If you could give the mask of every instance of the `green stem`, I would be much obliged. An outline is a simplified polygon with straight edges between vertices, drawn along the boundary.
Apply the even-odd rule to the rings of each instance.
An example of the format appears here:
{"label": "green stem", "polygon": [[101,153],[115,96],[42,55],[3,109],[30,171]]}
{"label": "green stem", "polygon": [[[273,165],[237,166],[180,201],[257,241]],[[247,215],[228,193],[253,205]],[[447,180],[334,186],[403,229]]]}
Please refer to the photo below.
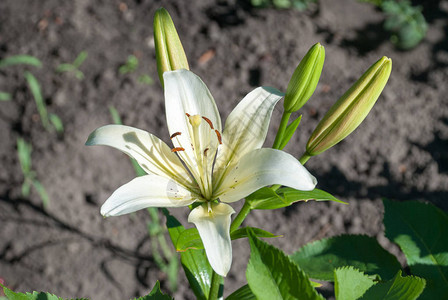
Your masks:
{"label": "green stem", "polygon": [[232,223],[230,228],[230,232],[232,232],[238,229],[241,225],[244,220],[250,212],[251,211],[251,207],[248,201],[246,200],[243,206],[240,211],[235,218]]}
{"label": "green stem", "polygon": [[288,112],[284,111],[282,117],[277,134],[272,148],[275,149],[279,149],[283,139],[284,134],[290,118],[291,114],[292,113]]}
{"label": "green stem", "polygon": [[299,160],[302,165],[304,165],[311,157],[306,151]]}
{"label": "green stem", "polygon": [[219,293],[222,280],[222,277],[219,275],[214,271],[213,270],[212,276],[210,290],[208,300],[217,300],[219,296]]}

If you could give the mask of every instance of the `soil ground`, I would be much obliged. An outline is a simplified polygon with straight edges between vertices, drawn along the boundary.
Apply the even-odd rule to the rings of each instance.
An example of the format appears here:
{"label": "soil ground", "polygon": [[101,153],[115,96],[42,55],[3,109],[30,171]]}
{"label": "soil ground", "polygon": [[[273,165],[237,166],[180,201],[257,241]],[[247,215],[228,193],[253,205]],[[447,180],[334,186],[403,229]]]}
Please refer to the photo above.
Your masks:
{"label": "soil ground", "polygon": [[[335,101],[371,64],[384,55],[393,59],[393,71],[389,82],[378,102],[360,128],[339,145],[308,162],[307,167],[318,179],[320,187],[350,204],[308,202],[273,211],[254,211],[244,223],[285,236],[268,241],[290,254],[309,241],[345,233],[360,233],[376,236],[387,249],[396,253],[397,249],[382,234],[382,198],[430,201],[443,209],[448,210],[448,41],[446,36],[448,1],[421,1],[429,26],[425,40],[415,49],[405,52],[395,49],[382,27],[383,15],[371,5],[350,0],[320,0],[320,6],[305,12],[291,10],[253,9],[245,1],[117,1],[2,0],[0,4],[0,59],[17,54],[33,54],[43,62],[43,68],[28,68],[39,80],[49,112],[59,115],[66,129],[62,135],[44,130],[40,122],[35,104],[23,76],[24,66],[0,69],[0,91],[11,93],[13,100],[0,103],[0,275],[8,285],[18,291],[45,290],[63,297],[89,297],[93,299],[127,299],[147,293],[157,280],[161,280],[163,290],[168,292],[167,279],[155,266],[146,227],[149,218],[145,210],[129,216],[103,219],[99,213],[100,204],[118,187],[135,177],[127,156],[113,149],[83,146],[87,136],[99,126],[112,123],[109,106],[117,108],[125,124],[147,130],[168,141],[162,89],[158,83],[152,29],[152,18],[156,9],[163,5],[171,13],[189,59],[191,69],[203,79],[213,94],[224,120],[239,100],[256,86],[267,85],[284,91],[296,65],[314,43],[319,42],[326,47],[326,60],[321,80],[313,97],[302,110],[303,118],[298,132],[285,150],[298,157],[302,154],[308,137],[320,119]],[[19,136],[32,143],[33,169],[49,194],[50,204],[45,210],[35,190],[28,199],[21,196],[22,175],[16,153],[16,140]],[[226,296],[245,282],[245,268],[249,257],[247,239],[233,242],[234,259],[232,269],[226,280]],[[79,80],[71,73],[59,73],[54,70],[61,63],[71,62],[84,49],[89,57],[81,67],[85,80]],[[140,64],[136,72],[123,75],[117,71],[130,54],[137,55]],[[266,146],[271,146],[281,115],[281,103],[273,114]],[[179,272],[180,287],[173,295],[178,299],[194,299],[187,287],[183,272]],[[186,225],[187,210],[170,210]],[[142,84],[137,79],[147,73],[154,81],[153,85]],[[236,210],[243,204],[235,203]]]}

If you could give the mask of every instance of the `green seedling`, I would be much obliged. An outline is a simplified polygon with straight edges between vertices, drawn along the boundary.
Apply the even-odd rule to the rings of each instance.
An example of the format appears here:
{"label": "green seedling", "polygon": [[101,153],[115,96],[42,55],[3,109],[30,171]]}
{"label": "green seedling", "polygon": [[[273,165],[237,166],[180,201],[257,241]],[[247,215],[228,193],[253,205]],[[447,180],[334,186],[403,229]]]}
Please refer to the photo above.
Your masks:
{"label": "green seedling", "polygon": [[32,150],[32,146],[23,139],[18,137],[17,142],[17,149],[19,161],[24,178],[24,181],[22,185],[22,190],[21,192],[23,197],[29,197],[31,187],[34,187],[38,193],[42,201],[44,207],[48,207],[49,201],[49,197],[45,189],[36,177],[36,173],[32,169],[31,156]]}
{"label": "green seedling", "polygon": [[11,94],[4,92],[0,92],[0,101],[10,101],[12,99]]}
{"label": "green seedling", "polygon": [[149,75],[145,74],[139,76],[138,81],[143,84],[151,85],[155,82],[154,81]]}
{"label": "green seedling", "polygon": [[303,11],[307,9],[311,3],[315,3],[318,1],[316,0],[251,0],[250,4],[254,7],[262,8],[269,7],[273,7],[277,9],[285,9],[292,8],[296,9],[300,11]]}
{"label": "green seedling", "polygon": [[134,55],[129,55],[125,64],[119,67],[119,73],[124,75],[125,74],[134,72],[137,68],[139,63],[138,58]]}
{"label": "green seedling", "polygon": [[80,70],[79,69],[80,67],[87,58],[88,55],[86,51],[83,51],[79,53],[79,54],[73,62],[74,63],[64,63],[59,65],[56,69],[57,72],[73,72],[76,78],[80,80],[84,79],[84,73]]}
{"label": "green seedling", "polygon": [[36,67],[40,68],[42,65],[41,61],[37,58],[33,56],[27,55],[14,55],[1,60],[0,61],[0,68],[17,65],[27,65]]}

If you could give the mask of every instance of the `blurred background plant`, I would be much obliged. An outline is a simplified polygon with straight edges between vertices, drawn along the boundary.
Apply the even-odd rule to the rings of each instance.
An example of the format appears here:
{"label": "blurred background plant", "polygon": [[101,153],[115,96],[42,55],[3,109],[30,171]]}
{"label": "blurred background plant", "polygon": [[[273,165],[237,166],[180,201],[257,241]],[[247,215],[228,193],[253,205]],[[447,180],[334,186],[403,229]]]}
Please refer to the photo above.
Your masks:
{"label": "blurred background plant", "polygon": [[[422,6],[413,6],[411,2],[407,0],[359,0],[357,1],[369,3],[376,6],[382,11],[385,16],[384,25],[384,29],[390,33],[390,40],[398,49],[407,50],[414,48],[422,41],[426,34],[428,26],[422,11]],[[252,7],[261,8],[273,7],[277,9],[288,9],[292,8],[301,11],[308,10],[312,4],[320,5],[318,0],[250,0]]]}
{"label": "blurred background plant", "polygon": [[80,70],[79,69],[84,62],[87,58],[89,54],[85,51],[81,51],[79,54],[72,63],[63,63],[59,65],[56,69],[57,72],[66,72],[73,73],[77,79],[82,80],[85,78],[84,73]]}

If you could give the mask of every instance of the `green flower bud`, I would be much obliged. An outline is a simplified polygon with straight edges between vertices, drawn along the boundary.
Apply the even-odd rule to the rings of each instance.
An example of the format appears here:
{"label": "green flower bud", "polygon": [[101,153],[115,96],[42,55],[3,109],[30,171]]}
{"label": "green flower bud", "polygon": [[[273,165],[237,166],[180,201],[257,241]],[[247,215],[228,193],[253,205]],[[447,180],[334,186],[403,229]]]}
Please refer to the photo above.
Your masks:
{"label": "green flower bud", "polygon": [[298,110],[307,102],[314,92],[319,81],[323,66],[325,57],[325,50],[323,46],[318,43],[311,48],[299,64],[293,74],[288,85],[285,97],[284,106],[286,112],[292,113]]}
{"label": "green flower bud", "polygon": [[306,155],[313,156],[321,153],[338,143],[355,130],[366,117],[375,103],[385,86],[389,78],[392,67],[392,60],[386,57],[382,57],[363,74],[355,83],[330,109],[319,123],[309,139],[306,149]]}
{"label": "green flower bud", "polygon": [[189,70],[188,62],[183,48],[175,27],[173,22],[167,10],[163,8],[159,8],[154,15],[154,37],[156,53],[157,66],[159,78],[163,87],[163,72],[181,69],[185,69]]}

